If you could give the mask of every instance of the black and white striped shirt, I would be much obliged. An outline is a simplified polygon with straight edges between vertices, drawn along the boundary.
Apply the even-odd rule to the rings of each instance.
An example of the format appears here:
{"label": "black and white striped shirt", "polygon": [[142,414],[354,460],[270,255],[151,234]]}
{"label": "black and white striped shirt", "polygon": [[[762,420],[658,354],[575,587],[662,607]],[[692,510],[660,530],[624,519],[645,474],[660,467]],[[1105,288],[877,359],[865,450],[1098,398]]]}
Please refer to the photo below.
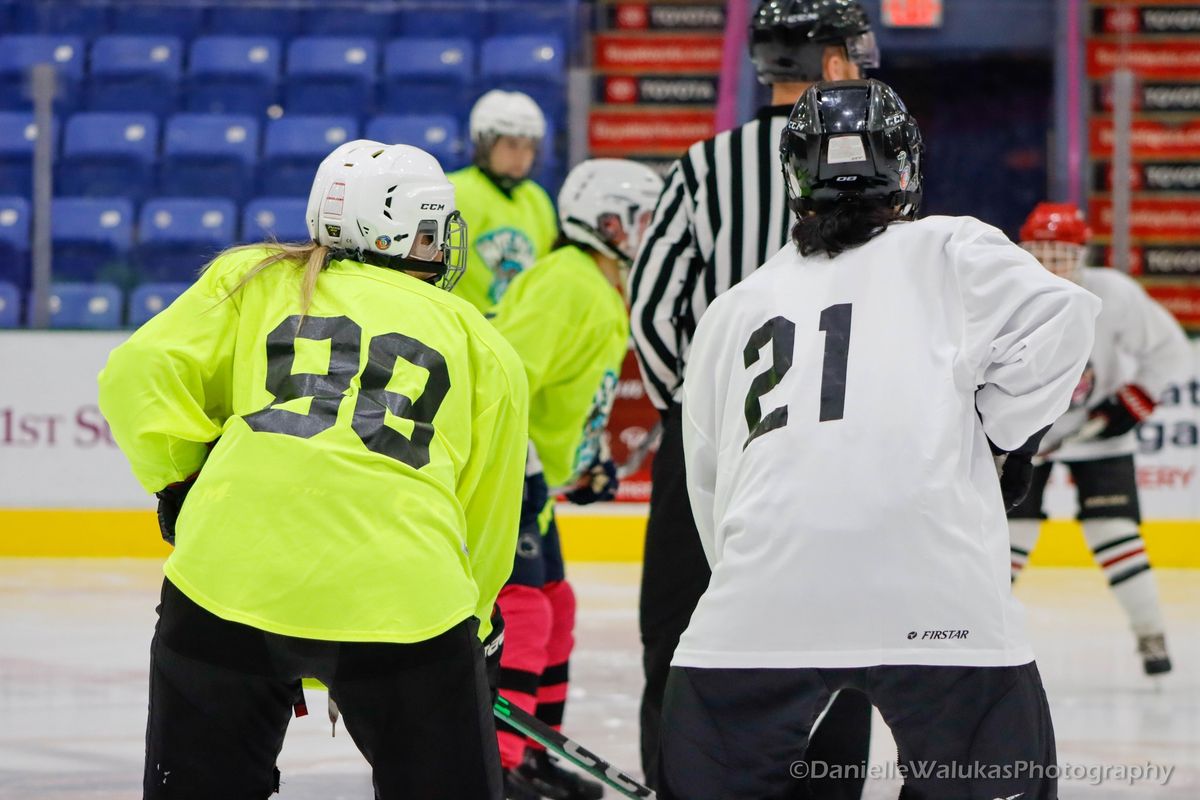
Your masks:
{"label": "black and white striped shirt", "polygon": [[742,126],[693,145],[671,169],[653,219],[630,275],[631,327],[647,392],[654,405],[664,411],[672,401],[678,402],[688,350],[697,323],[711,302],[761,265],[787,243],[792,222],[779,159],[779,141],[792,106],[773,106],[762,109],[755,119]]}

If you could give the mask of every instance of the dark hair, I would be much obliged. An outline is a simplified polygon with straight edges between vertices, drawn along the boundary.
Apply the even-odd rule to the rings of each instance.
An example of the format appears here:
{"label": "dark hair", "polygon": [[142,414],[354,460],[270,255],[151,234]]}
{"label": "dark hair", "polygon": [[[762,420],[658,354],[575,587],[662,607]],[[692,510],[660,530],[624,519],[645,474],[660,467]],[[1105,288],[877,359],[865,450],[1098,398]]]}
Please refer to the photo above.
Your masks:
{"label": "dark hair", "polygon": [[792,230],[792,239],[803,256],[824,253],[832,258],[847,250],[864,244],[884,231],[890,223],[899,219],[897,212],[883,198],[867,198],[851,195],[840,198],[832,208],[806,215],[801,212]]}

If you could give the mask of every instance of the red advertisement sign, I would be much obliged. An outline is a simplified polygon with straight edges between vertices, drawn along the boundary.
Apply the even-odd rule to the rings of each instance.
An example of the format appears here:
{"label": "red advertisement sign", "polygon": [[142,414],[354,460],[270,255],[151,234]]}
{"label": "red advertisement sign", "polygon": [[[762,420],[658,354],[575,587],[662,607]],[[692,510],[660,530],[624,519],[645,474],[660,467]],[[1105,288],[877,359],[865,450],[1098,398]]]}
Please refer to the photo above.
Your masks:
{"label": "red advertisement sign", "polygon": [[1144,286],[1148,293],[1176,317],[1182,325],[1194,331],[1200,329],[1200,286],[1194,283],[1179,283],[1175,284],[1152,284]]}
{"label": "red advertisement sign", "polygon": [[723,49],[723,36],[711,34],[694,34],[688,35],[633,33],[607,33],[594,36],[595,68],[600,72],[647,73],[719,73],[722,65]]}
{"label": "red advertisement sign", "polygon": [[625,502],[648,502],[650,495],[650,469],[657,446],[656,428],[661,416],[646,396],[635,354],[631,348],[624,363],[608,428],[610,447],[621,477],[617,500]]}
{"label": "red advertisement sign", "polygon": [[[1200,240],[1200,199],[1172,199],[1138,198],[1133,201],[1130,221],[1131,235],[1139,239],[1166,240]],[[1098,236],[1108,236],[1113,229],[1114,216],[1111,198],[1105,196],[1093,197],[1090,203],[1092,226]]]}
{"label": "red advertisement sign", "polygon": [[1092,9],[1092,29],[1095,34],[1111,34],[1178,35],[1200,33],[1200,5],[1193,2],[1151,2],[1147,0],[1143,8],[1125,4]]}
{"label": "red advertisement sign", "polygon": [[643,155],[662,154],[678,156],[694,143],[713,136],[715,132],[715,112],[711,110],[696,111],[644,110],[593,110],[589,122],[589,149],[594,156],[618,157],[639,154]]}
{"label": "red advertisement sign", "polygon": [[[1134,121],[1132,131],[1132,148],[1134,158],[1200,158],[1200,120],[1191,120],[1179,123],[1140,119]],[[1090,121],[1090,147],[1093,157],[1110,156],[1113,151],[1114,135],[1112,119],[1097,118]]]}
{"label": "red advertisement sign", "polygon": [[1200,42],[1188,41],[1119,43],[1093,40],[1087,44],[1087,75],[1093,79],[1107,76],[1117,69],[1129,69],[1141,77],[1187,79],[1200,77]]}
{"label": "red advertisement sign", "polygon": [[724,31],[726,18],[724,2],[710,0],[706,3],[702,2],[683,4],[665,4],[658,2],[620,2],[608,9],[604,19],[609,29],[624,30],[675,30]]}

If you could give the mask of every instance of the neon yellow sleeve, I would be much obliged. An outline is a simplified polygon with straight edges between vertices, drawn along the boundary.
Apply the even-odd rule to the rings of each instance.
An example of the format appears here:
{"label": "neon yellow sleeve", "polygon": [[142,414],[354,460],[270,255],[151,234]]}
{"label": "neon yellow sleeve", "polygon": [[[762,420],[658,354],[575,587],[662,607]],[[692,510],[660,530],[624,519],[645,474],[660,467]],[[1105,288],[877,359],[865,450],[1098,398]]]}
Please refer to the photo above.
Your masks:
{"label": "neon yellow sleeve", "polygon": [[479,593],[476,614],[480,621],[479,637],[484,639],[492,629],[490,621],[493,604],[512,571],[523,491],[527,448],[529,405],[527,385],[516,355],[499,341],[502,370],[500,376],[490,382],[488,396],[496,399],[476,416],[472,430],[471,456],[460,477],[458,493],[466,519],[468,554],[473,578]]}
{"label": "neon yellow sleeve", "polygon": [[239,314],[237,298],[225,299],[228,272],[213,266],[172,304],[136,331],[128,340],[113,351],[99,377],[99,406],[110,426],[115,440],[128,459],[135,477],[148,492],[155,492],[196,472],[207,457],[209,443],[219,438],[224,422],[232,414],[232,359]]}

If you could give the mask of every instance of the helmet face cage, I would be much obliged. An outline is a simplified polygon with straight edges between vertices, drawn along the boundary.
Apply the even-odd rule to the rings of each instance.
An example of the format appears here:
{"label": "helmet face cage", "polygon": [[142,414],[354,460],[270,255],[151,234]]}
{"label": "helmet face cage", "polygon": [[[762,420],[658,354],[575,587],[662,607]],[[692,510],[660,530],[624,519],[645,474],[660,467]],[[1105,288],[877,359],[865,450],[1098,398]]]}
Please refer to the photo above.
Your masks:
{"label": "helmet face cage", "polygon": [[1082,245],[1065,241],[1033,240],[1021,242],[1021,247],[1034,256],[1049,271],[1057,276],[1071,281],[1077,284],[1081,283],[1087,248]]}
{"label": "helmet face cage", "polygon": [[[454,289],[462,275],[467,269],[467,223],[457,211],[451,211],[445,222],[445,232],[438,247],[444,267],[438,287],[450,291]],[[429,221],[433,223],[434,236],[437,236],[437,219],[427,219],[422,225]],[[418,240],[421,235],[421,228],[418,228]]]}
{"label": "helmet face cage", "polygon": [[845,45],[850,60],[862,70],[877,69],[880,65],[882,59],[874,32],[869,31],[847,39]]}

